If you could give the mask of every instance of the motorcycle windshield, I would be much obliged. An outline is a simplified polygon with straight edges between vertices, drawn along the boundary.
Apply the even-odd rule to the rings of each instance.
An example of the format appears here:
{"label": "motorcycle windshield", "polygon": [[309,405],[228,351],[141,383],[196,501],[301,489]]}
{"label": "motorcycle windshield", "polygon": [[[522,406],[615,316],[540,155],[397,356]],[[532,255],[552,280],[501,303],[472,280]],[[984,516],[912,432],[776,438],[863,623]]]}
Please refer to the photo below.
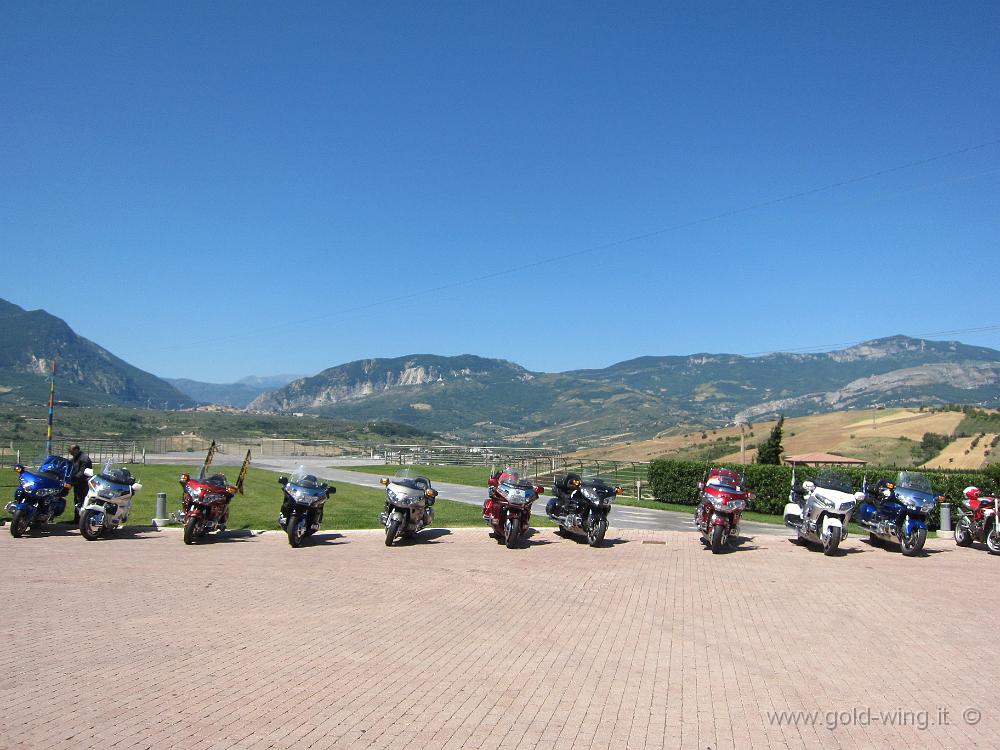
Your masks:
{"label": "motorcycle windshield", "polygon": [[314,475],[309,473],[304,465],[300,465],[290,476],[289,481],[294,484],[305,489],[314,490],[325,490],[327,487],[326,483],[321,481]]}
{"label": "motorcycle windshield", "polygon": [[401,469],[389,480],[394,484],[398,485],[422,492],[432,488],[430,480],[419,474],[414,469]]}
{"label": "motorcycle windshield", "polygon": [[584,473],[581,482],[582,486],[601,491],[609,491],[614,489],[613,483],[606,478],[598,474],[592,474]]}
{"label": "motorcycle windshield", "polygon": [[201,481],[207,484],[212,485],[212,486],[224,489],[228,486],[227,475],[219,473],[220,474],[214,474]]}
{"label": "motorcycle windshield", "polygon": [[99,477],[104,480],[115,485],[130,486],[135,482],[134,478],[126,467],[121,467],[116,469],[109,458],[100,472]]}
{"label": "motorcycle windshield", "polygon": [[848,494],[852,494],[853,490],[850,478],[842,472],[831,469],[822,469],[814,482],[818,487]]}
{"label": "motorcycle windshield", "polygon": [[707,477],[706,486],[718,487],[731,492],[737,492],[741,491],[742,483],[740,477],[733,472],[726,470],[715,470]]}
{"label": "motorcycle windshield", "polygon": [[37,473],[49,479],[61,482],[67,482],[71,476],[73,471],[72,463],[68,459],[54,455],[49,455],[39,462]]}
{"label": "motorcycle windshield", "polygon": [[930,480],[925,476],[916,472],[901,471],[897,476],[896,487],[899,489],[906,489],[929,495],[933,493],[933,488]]}

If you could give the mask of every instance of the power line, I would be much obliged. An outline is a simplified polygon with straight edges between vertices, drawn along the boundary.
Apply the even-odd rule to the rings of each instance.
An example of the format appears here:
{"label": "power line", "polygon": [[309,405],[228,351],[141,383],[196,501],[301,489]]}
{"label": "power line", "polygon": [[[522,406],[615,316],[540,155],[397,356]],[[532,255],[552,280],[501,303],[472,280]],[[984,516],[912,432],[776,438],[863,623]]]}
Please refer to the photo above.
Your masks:
{"label": "power line", "polygon": [[186,348],[200,344],[233,341],[256,337],[263,332],[275,331],[320,320],[339,320],[384,305],[397,303],[474,284],[492,281],[498,278],[647,240],[667,234],[835,190],[929,164],[1000,145],[1000,138],[974,145],[903,163],[864,174],[778,197],[719,212],[617,240],[599,244],[478,275],[405,294],[399,294],[333,312],[301,318],[254,329],[253,333],[218,336],[173,347],[157,347],[159,351]]}

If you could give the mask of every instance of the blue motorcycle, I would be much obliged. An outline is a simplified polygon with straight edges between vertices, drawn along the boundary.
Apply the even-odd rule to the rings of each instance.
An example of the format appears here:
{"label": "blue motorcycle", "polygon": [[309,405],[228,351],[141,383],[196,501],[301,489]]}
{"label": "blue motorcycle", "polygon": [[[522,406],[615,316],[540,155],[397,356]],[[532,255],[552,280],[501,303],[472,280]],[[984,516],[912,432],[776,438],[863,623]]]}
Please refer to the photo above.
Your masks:
{"label": "blue motorcycle", "polygon": [[70,482],[73,472],[73,465],[68,459],[50,454],[33,472],[20,464],[14,467],[20,478],[12,502],[8,503],[4,510],[12,516],[10,530],[13,537],[19,538],[30,529],[37,530],[64,512],[66,505],[66,497],[72,486]]}
{"label": "blue motorcycle", "polygon": [[927,533],[927,518],[941,498],[934,494],[930,480],[919,473],[903,471],[898,474],[895,482],[880,480],[873,488],[865,487],[865,496],[855,513],[854,520],[861,526],[869,531],[869,541],[874,546],[882,546],[883,542],[899,544],[904,556],[915,556],[923,549]]}

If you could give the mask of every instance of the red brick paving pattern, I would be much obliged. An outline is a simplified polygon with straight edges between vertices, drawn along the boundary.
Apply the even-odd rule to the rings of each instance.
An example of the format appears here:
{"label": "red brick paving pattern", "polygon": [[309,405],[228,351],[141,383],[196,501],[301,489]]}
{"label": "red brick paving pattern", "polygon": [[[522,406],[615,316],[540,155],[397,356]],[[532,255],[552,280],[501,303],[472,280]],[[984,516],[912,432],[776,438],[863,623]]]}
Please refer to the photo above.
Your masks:
{"label": "red brick paving pattern", "polygon": [[[323,533],[313,545],[294,551],[276,532],[185,547],[177,532],[138,532],[88,544],[65,525],[55,535],[16,540],[0,529],[0,592],[5,637],[0,657],[0,747],[5,748],[452,748],[870,748],[1000,747],[1000,719],[988,642],[970,647],[963,636],[991,633],[999,618],[1000,559],[941,540],[928,542],[933,554],[915,560],[848,538],[848,554],[833,559],[770,535],[745,542],[741,551],[712,557],[690,533],[622,531],[612,546],[597,550],[547,531],[535,533],[527,549],[507,550],[488,538],[486,530],[456,530],[388,550],[375,532]],[[950,710],[948,726],[776,726],[766,712],[788,710],[848,711],[865,709],[927,711],[933,723],[941,706]],[[967,706],[982,710],[982,722],[970,727],[961,716]]]}

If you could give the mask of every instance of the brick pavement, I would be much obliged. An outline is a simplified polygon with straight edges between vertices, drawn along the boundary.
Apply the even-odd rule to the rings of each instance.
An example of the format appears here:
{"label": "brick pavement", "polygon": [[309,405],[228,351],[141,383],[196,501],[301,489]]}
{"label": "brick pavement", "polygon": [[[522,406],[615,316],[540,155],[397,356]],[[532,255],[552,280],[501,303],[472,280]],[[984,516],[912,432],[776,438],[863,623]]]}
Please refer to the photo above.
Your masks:
{"label": "brick pavement", "polygon": [[[488,538],[485,528],[426,533],[421,540],[388,550],[374,532],[321,533],[313,545],[294,551],[276,532],[185,547],[178,532],[139,531],[89,544],[61,525],[53,536],[15,540],[0,529],[4,644],[0,656],[0,748],[170,748],[174,750],[228,748],[739,748],[1000,747],[1000,718],[987,641],[968,649],[963,635],[991,636],[1000,607],[990,593],[1000,582],[1000,559],[941,540],[930,541],[931,555],[911,560],[850,537],[846,554],[832,559],[769,535],[750,540],[737,552],[713,557],[689,533],[633,530],[613,532],[614,544],[598,551],[543,530],[522,550],[507,550]],[[826,712],[927,710],[928,728],[872,725],[828,727],[844,720]],[[819,710],[816,726],[775,725],[767,711]],[[961,716],[968,706],[982,710],[982,722],[970,727]],[[939,707],[949,709],[949,725],[939,725]]]}

